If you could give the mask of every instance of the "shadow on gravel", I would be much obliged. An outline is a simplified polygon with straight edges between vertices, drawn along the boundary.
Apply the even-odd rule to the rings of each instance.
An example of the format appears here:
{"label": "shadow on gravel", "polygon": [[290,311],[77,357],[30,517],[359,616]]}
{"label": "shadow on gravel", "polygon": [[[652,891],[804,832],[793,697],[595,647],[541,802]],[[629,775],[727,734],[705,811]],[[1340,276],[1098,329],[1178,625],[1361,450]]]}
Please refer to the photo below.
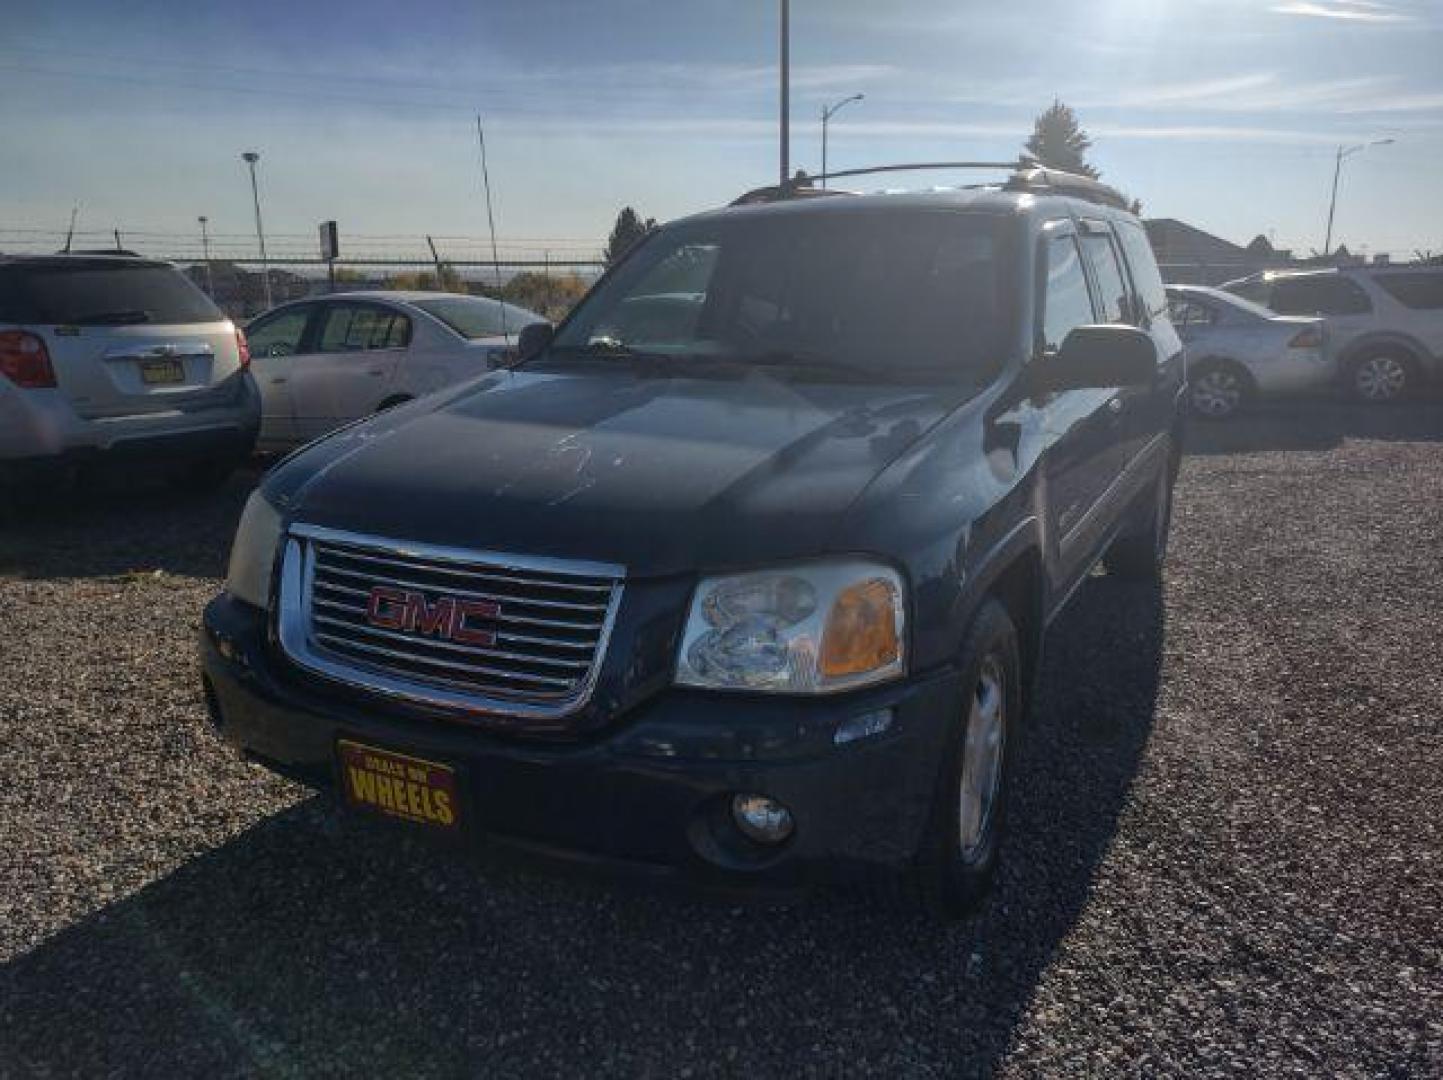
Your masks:
{"label": "shadow on gravel", "polygon": [[1193,455],[1230,454],[1264,451],[1323,451],[1335,448],[1348,439],[1421,442],[1443,441],[1443,400],[1418,401],[1394,406],[1373,407],[1327,399],[1264,403],[1231,420],[1215,422],[1191,420],[1186,441],[1186,452]]}
{"label": "shadow on gravel", "polygon": [[1036,721],[1021,754],[1004,873],[981,915],[962,926],[946,927],[854,897],[820,895],[786,906],[733,906],[692,896],[527,871],[493,860],[455,861],[395,833],[343,826],[320,797],[270,819],[50,939],[0,971],[0,1045],[11,1063],[56,1073],[378,1072],[519,1074],[868,1072],[962,1075],[990,1072],[1003,1057],[1040,978],[1087,902],[1092,880],[1110,844],[1153,722],[1164,632],[1158,590],[1101,579],[1089,582],[1051,635]]}
{"label": "shadow on gravel", "polygon": [[0,575],[35,579],[101,577],[158,571],[177,576],[222,578],[233,536],[245,500],[261,475],[259,466],[239,470],[221,488],[205,493],[183,493],[162,484],[118,475],[46,492],[28,493],[22,502],[0,508]]}

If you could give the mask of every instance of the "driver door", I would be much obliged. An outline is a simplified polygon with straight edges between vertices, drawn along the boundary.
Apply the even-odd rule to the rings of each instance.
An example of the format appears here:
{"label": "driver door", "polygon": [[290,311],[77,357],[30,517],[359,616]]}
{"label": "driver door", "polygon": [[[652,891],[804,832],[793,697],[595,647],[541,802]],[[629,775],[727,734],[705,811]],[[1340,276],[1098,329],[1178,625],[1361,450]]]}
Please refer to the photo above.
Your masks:
{"label": "driver door", "polygon": [[261,449],[281,449],[295,444],[300,438],[296,423],[295,404],[291,381],[295,357],[303,353],[317,308],[315,303],[301,303],[268,313],[253,321],[245,331],[251,354],[251,373],[261,397],[262,415],[258,444]]}

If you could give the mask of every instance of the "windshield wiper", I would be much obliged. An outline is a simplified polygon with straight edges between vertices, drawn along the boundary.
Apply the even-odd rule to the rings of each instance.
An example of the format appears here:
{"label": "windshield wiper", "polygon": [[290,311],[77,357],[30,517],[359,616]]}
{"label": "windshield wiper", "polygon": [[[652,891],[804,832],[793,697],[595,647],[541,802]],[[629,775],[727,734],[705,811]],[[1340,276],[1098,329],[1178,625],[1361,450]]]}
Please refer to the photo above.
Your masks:
{"label": "windshield wiper", "polygon": [[774,368],[803,368],[842,373],[859,377],[874,378],[884,376],[885,372],[873,368],[818,354],[799,350],[776,349],[760,354],[744,354],[737,358],[739,362],[752,366]]}
{"label": "windshield wiper", "polygon": [[70,325],[129,325],[146,323],[151,321],[151,313],[145,310],[131,309],[108,312],[93,313],[70,321]]}

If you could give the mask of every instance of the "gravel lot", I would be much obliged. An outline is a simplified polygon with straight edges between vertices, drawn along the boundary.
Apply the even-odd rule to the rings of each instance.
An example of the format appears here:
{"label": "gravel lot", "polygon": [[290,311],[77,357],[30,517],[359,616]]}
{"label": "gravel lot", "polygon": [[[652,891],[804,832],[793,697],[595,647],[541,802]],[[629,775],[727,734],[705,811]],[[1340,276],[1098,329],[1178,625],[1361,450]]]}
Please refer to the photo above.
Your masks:
{"label": "gravel lot", "polygon": [[1201,431],[1179,481],[1172,565],[1164,592],[1092,580],[1051,635],[1043,698],[1022,767],[1004,878],[982,915],[955,929],[874,910],[862,899],[821,895],[789,906],[743,905],[567,877],[492,861],[448,861],[394,833],[343,826],[323,801],[235,760],[207,732],[192,651],[200,608],[216,588],[249,476],[218,495],[185,501],[160,491],[88,496],[0,529],[0,852],[0,1074],[231,1074],[402,1070],[406,1073],[697,1075],[879,1072],[894,1075],[1225,1074],[1443,1076],[1443,404],[1365,414],[1317,403]]}

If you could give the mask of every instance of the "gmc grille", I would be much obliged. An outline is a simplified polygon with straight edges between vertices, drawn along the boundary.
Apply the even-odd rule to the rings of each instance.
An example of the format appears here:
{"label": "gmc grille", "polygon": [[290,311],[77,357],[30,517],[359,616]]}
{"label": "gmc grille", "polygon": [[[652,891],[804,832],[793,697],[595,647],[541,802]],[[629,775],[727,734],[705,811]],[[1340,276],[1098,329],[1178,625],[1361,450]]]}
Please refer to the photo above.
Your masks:
{"label": "gmc grille", "polygon": [[[466,551],[355,535],[306,525],[292,525],[286,544],[280,597],[280,634],[283,650],[300,665],[327,677],[390,696],[499,717],[557,718],[579,709],[590,696],[621,593],[621,568]],[[431,619],[378,618],[377,596],[385,598],[389,611],[402,611],[403,597]],[[461,625],[443,618],[463,606],[472,612]]]}

